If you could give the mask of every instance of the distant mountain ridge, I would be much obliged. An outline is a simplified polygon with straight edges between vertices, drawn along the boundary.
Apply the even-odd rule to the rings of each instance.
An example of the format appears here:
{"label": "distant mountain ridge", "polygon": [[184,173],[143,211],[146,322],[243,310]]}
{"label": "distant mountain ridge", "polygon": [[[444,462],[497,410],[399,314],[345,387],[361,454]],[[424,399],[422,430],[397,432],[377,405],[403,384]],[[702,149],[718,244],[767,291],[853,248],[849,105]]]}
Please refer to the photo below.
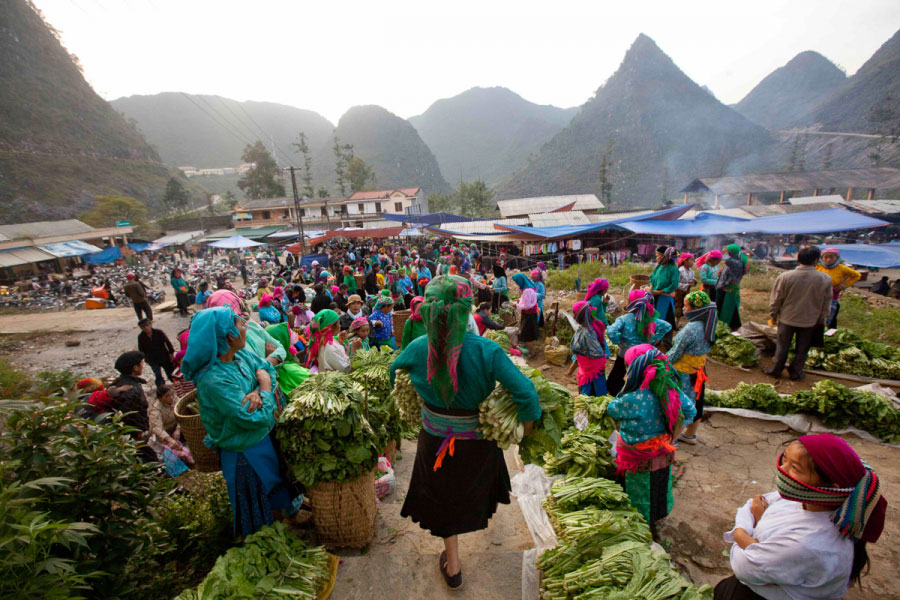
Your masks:
{"label": "distant mountain ridge", "polygon": [[0,22],[0,135],[0,223],[73,217],[91,207],[97,194],[126,194],[151,203],[161,196],[169,174],[155,151],[139,133],[90,87],[77,65],[38,12],[26,0],[7,0],[3,6],[3,18]]}
{"label": "distant mountain ridge", "polygon": [[600,166],[611,142],[607,179],[613,184],[612,202],[619,206],[651,206],[674,195],[680,186],[698,175],[712,176],[738,173],[763,167],[765,150],[773,142],[766,130],[724,105],[686,76],[650,38],[641,33],[628,51],[619,68],[581,109],[568,126],[546,143],[532,162],[499,187],[498,198],[583,193],[600,193]]}
{"label": "distant mountain ridge", "polygon": [[819,103],[806,115],[798,119],[795,124],[800,125],[817,125],[824,131],[833,131],[867,133],[880,133],[868,118],[873,109],[880,108],[891,110],[896,115],[900,115],[900,29],[890,39],[886,41],[858,71]]}
{"label": "distant mountain ridge", "polygon": [[509,89],[502,87],[481,88],[475,87],[453,97],[435,101],[424,113],[409,119],[424,141],[434,153],[445,176],[466,181],[481,179],[490,184],[498,183],[526,165],[530,155],[537,153],[542,145],[562,129],[577,112],[577,108],[564,109],[548,105],[539,105],[528,101]]}
{"label": "distant mountain ridge", "polygon": [[733,108],[748,119],[769,129],[776,129],[788,126],[803,118],[817,103],[847,81],[846,75],[825,57],[815,51],[805,51],[796,56],[783,66],[777,69],[767,76],[740,101]]}

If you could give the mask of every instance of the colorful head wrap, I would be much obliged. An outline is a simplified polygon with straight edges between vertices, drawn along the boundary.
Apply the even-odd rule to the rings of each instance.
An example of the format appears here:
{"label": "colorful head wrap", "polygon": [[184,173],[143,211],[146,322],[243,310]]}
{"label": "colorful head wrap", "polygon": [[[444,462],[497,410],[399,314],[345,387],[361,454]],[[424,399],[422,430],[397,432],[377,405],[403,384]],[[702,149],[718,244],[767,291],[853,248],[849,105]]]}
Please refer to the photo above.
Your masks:
{"label": "colorful head wrap", "polygon": [[324,309],[315,315],[312,321],[311,327],[311,331],[313,338],[313,342],[308,353],[306,365],[307,368],[318,365],[318,355],[322,348],[333,343],[333,336],[332,325],[339,320],[338,314],[334,311],[330,309]]}
{"label": "colorful head wrap", "polygon": [[677,262],[677,264],[679,267],[683,265],[688,259],[692,259],[695,256],[691,253],[683,253],[678,257]]}
{"label": "colorful head wrap", "polygon": [[274,298],[282,298],[284,295],[284,288],[281,286],[276,286],[273,291],[273,294]]}
{"label": "colorful head wrap", "polygon": [[543,261],[539,261],[536,265],[538,269],[542,271],[546,271],[547,270],[547,266],[545,262]]}
{"label": "colorful head wrap", "polygon": [[604,294],[609,288],[609,283],[607,279],[603,278],[598,278],[593,281],[588,288],[585,298],[586,301],[595,295]]}
{"label": "colorful head wrap", "polygon": [[230,347],[227,336],[236,337],[240,335],[235,322],[237,317],[230,306],[218,306],[200,311],[193,318],[190,330],[190,343],[181,364],[181,372],[187,380],[196,381],[208,367],[212,365],[217,356],[226,353]]}
{"label": "colorful head wrap", "polygon": [[383,307],[388,306],[393,306],[394,301],[387,290],[383,290],[382,294],[378,296],[378,299],[375,305],[374,310],[381,311]]}
{"label": "colorful head wrap", "polygon": [[415,296],[410,303],[410,307],[411,313],[408,320],[422,322],[422,316],[419,310],[420,305],[424,302],[424,297],[420,296]]}
{"label": "colorful head wrap", "polygon": [[626,308],[626,312],[634,313],[637,324],[638,333],[647,341],[650,341],[655,333],[656,326],[655,321],[655,310],[652,304],[652,296],[643,290],[635,289],[630,292],[628,298],[629,302]]}
{"label": "colorful head wrap", "polygon": [[296,334],[294,334],[286,322],[282,322],[277,324],[266,326],[265,331],[282,346],[285,350],[288,362],[296,362],[294,356],[298,351],[294,345]]}
{"label": "colorful head wrap", "polygon": [[76,389],[85,391],[86,392],[93,392],[99,389],[104,389],[104,384],[100,379],[96,378],[85,378],[76,382]]}
{"label": "colorful head wrap", "polygon": [[425,299],[419,309],[424,321],[428,341],[427,378],[434,388],[436,395],[449,407],[458,389],[458,381],[457,366],[473,302],[472,291],[468,281],[462,278],[455,277],[437,277],[431,281],[425,292]]}
{"label": "colorful head wrap", "polygon": [[471,268],[471,264],[470,261],[466,260],[461,264],[460,271],[462,274],[466,274]]}
{"label": "colorful head wrap", "polygon": [[351,323],[349,329],[351,332],[356,330],[363,326],[368,326],[369,322],[367,318],[363,316],[354,319]]}
{"label": "colorful head wrap", "polygon": [[870,465],[863,461],[846,441],[830,433],[822,433],[798,438],[818,470],[836,487],[820,488],[811,486],[792,477],[781,466],[783,454],[778,457],[776,487],[782,497],[788,500],[836,509],[833,520],[843,536],[871,543],[876,542],[883,530],[887,504],[886,499],[882,496],[880,479]]}
{"label": "colorful head wrap", "polygon": [[538,269],[533,269],[531,272],[530,276],[533,282],[534,281],[539,281],[541,277],[541,271]]}
{"label": "colorful head wrap", "polygon": [[746,268],[749,259],[746,254],[742,252],[740,246],[737,244],[730,244],[725,247],[725,249],[732,257],[736,258],[740,258],[745,268]]}
{"label": "colorful head wrap", "polygon": [[708,260],[713,259],[722,259],[722,251],[715,249],[706,253],[701,256],[696,260],[695,264],[698,268],[703,266]]}
{"label": "colorful head wrap", "polygon": [[271,304],[274,298],[273,295],[269,294],[263,294],[259,301],[259,306],[264,306],[262,307],[268,306]]}
{"label": "colorful head wrap", "polygon": [[590,305],[587,301],[578,301],[573,306],[573,311],[576,321],[583,326],[591,328],[597,333],[598,339],[603,343],[606,327],[602,320],[596,317],[596,309]]}
{"label": "colorful head wrap", "polygon": [[[837,249],[833,248],[827,248],[822,251],[819,263],[826,269],[831,269],[836,267],[844,262],[840,255],[840,253]],[[822,257],[826,254],[834,254],[838,257],[834,262],[830,264],[826,264]]]}
{"label": "colorful head wrap", "polygon": [[667,356],[648,343],[629,348],[625,355],[625,360],[627,367],[625,382],[619,396],[639,390],[650,389],[658,399],[667,433],[671,436],[680,431],[680,423],[683,419],[681,412],[681,391],[677,382],[680,378],[677,372],[669,362]]}
{"label": "colorful head wrap", "polygon": [[710,344],[714,344],[716,340],[717,308],[715,304],[712,304],[708,295],[702,291],[695,291],[685,295],[685,302],[693,308],[684,312],[685,317],[690,321],[704,321],[704,328],[705,338]]}
{"label": "colorful head wrap", "polygon": [[330,288],[330,290],[332,293],[333,294],[340,294],[340,289],[338,286],[334,285],[333,284]]}
{"label": "colorful head wrap", "polygon": [[672,262],[673,256],[675,252],[675,248],[670,246],[659,246],[656,250],[657,253],[663,254],[663,257],[659,264],[666,265]]}
{"label": "colorful head wrap", "polygon": [[517,273],[512,276],[512,280],[524,291],[526,289],[535,289],[536,287],[532,281],[526,276],[522,273]]}

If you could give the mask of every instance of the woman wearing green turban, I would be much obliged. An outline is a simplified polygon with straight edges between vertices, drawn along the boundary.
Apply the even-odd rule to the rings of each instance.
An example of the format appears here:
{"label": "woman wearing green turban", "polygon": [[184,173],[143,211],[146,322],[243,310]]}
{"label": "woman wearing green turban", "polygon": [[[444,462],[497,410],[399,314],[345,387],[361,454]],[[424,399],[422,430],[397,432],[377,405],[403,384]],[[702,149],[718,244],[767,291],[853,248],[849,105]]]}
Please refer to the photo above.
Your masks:
{"label": "woman wearing green turban", "polygon": [[[308,353],[306,366],[313,372],[335,371],[350,372],[350,361],[343,347],[343,342],[347,337],[347,332],[340,332],[339,315],[331,309],[325,309],[316,314],[311,324],[312,343]],[[335,343],[334,336],[338,335],[338,343]]]}
{"label": "woman wearing green turban", "polygon": [[725,261],[717,281],[717,299],[718,319],[730,327],[733,332],[742,326],[739,312],[740,304],[740,286],[742,278],[748,271],[748,256],[742,252],[738,244],[729,244],[724,249]]}
{"label": "woman wearing green turban", "polygon": [[286,358],[276,368],[278,385],[285,394],[289,395],[293,389],[299,385],[309,377],[309,371],[298,364],[294,354],[296,350],[291,342],[291,331],[287,323],[282,322],[276,325],[267,326],[266,331],[285,350]]}
{"label": "woman wearing green turban", "polygon": [[439,565],[449,587],[457,590],[462,583],[457,535],[486,528],[499,503],[509,503],[510,480],[502,452],[493,440],[484,440],[478,429],[478,408],[499,382],[510,392],[518,407],[518,420],[530,428],[530,423],[542,415],[535,388],[496,343],[466,331],[473,301],[472,290],[467,280],[457,276],[439,276],[429,283],[419,312],[423,319],[426,335],[413,340],[391,366],[392,384],[396,369],[406,369],[417,392],[423,398],[422,421],[412,479],[401,513],[444,540],[445,550],[441,555]]}

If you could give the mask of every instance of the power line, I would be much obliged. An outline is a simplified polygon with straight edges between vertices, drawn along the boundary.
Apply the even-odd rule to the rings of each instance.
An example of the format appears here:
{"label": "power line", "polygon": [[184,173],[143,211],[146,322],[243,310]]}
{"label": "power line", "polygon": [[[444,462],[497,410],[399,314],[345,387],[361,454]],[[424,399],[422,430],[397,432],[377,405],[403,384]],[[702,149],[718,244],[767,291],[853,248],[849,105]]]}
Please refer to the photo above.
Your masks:
{"label": "power line", "polygon": [[[201,95],[195,96],[208,107],[216,116],[222,120],[226,127],[232,129],[246,141],[247,140],[238,128],[234,127],[231,123],[229,123],[228,119],[221,114]],[[254,143],[250,140],[249,144],[251,145]],[[250,139],[252,139],[252,135]]]}
{"label": "power line", "polygon": [[[257,128],[261,132],[265,133],[265,131],[245,109],[242,103],[238,102],[237,106]],[[290,153],[286,152],[274,141],[274,137],[270,136],[272,142],[280,151],[286,155],[288,161],[293,165],[293,161],[290,160]]]}
{"label": "power line", "polygon": [[181,92],[183,96],[187,99],[196,107],[224,130],[242,142],[246,144],[252,145],[252,143],[247,141],[243,136],[237,133],[222,123],[206,110],[206,109],[196,102],[186,92]]}
{"label": "power line", "polygon": [[220,102],[244,127],[248,131],[255,137],[259,135],[261,140],[268,137],[273,147],[283,154],[290,165],[296,167],[290,157],[290,153],[286,152],[274,139],[274,137],[267,133],[243,108],[241,103],[235,102],[241,110],[256,127],[259,132],[254,132],[252,128],[247,125],[228,105],[223,97],[219,97]]}

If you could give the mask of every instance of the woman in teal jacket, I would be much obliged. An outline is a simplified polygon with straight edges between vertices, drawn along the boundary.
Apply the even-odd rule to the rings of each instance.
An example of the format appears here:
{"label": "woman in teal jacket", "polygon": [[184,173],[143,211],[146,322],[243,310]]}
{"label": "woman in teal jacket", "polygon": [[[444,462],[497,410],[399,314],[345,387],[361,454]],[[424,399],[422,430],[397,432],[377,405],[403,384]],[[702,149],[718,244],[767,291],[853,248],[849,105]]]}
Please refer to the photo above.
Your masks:
{"label": "woman in teal jacket", "polygon": [[184,376],[196,384],[201,419],[207,434],[204,443],[209,447],[219,450],[222,468],[233,511],[235,532],[239,536],[246,536],[274,522],[273,511],[291,508],[292,499],[280,473],[278,456],[269,435],[275,423],[276,402],[273,390],[277,375],[271,364],[245,349],[247,331],[245,322],[227,306],[204,309],[195,316],[190,329],[190,342],[181,365]]}
{"label": "woman in teal jacket", "polygon": [[177,307],[181,316],[187,316],[187,309],[189,304],[188,291],[188,286],[186,282],[183,278],[181,269],[175,268],[171,275],[170,282],[174,290],[176,297]]}
{"label": "woman in teal jacket", "polygon": [[[680,279],[679,270],[674,261],[675,247],[659,246],[656,250],[657,265],[652,272],[650,279],[651,292],[654,298],[654,305],[660,317],[669,323],[673,332],[676,328],[676,317],[674,295],[678,287]],[[663,340],[667,345],[671,345],[672,336],[670,332]]]}

